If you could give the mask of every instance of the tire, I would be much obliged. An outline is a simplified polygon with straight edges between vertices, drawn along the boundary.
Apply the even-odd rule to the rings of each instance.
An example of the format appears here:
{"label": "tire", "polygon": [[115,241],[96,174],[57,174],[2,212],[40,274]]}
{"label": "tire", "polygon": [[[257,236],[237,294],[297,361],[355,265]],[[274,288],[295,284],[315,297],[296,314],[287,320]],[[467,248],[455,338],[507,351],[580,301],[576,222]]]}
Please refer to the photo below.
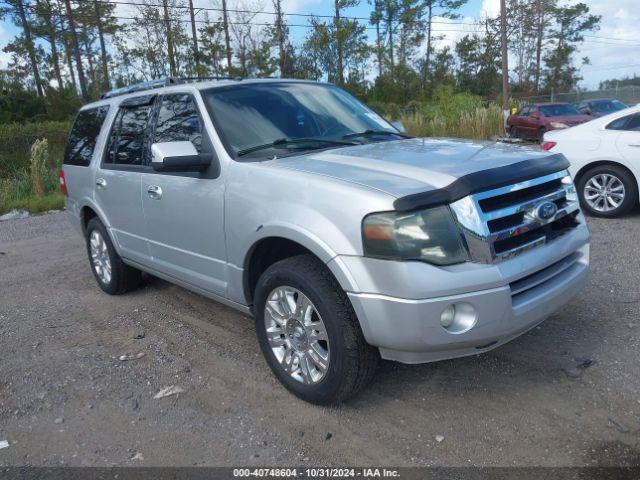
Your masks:
{"label": "tire", "polygon": [[[626,213],[636,205],[638,197],[638,186],[634,177],[624,168],[614,165],[604,165],[590,169],[579,177],[577,184],[577,188],[580,201],[584,209],[591,215],[608,218],[615,217]],[[603,193],[596,188],[603,183],[609,184],[610,179],[609,199],[599,196],[598,201],[586,197],[588,196]],[[618,205],[614,206],[615,201],[619,201]],[[606,203],[607,209],[603,207]],[[619,198],[621,193],[623,197]]]}
{"label": "tire", "polygon": [[509,137],[515,139],[519,138],[517,132],[517,130],[515,126],[512,126],[509,130]]}
{"label": "tire", "polygon": [[537,139],[540,144],[542,144],[544,140],[544,136],[547,131],[547,129],[543,127],[544,128],[540,128],[538,132],[538,136]]}
{"label": "tire", "polygon": [[[371,381],[375,374],[379,359],[378,350],[366,343],[355,314],[348,298],[326,266],[312,255],[301,255],[282,260],[269,267],[258,280],[255,295],[254,309],[258,341],[266,360],[276,377],[288,390],[301,399],[311,403],[322,405],[341,403],[357,393]],[[277,294],[282,292],[295,303],[295,310],[307,300],[311,303],[311,313],[307,315],[280,315],[284,310]],[[294,346],[295,325],[308,332],[310,327],[295,321],[303,317],[317,332],[301,335],[309,342]],[[325,352],[329,364],[323,371],[307,352],[311,350]],[[284,344],[272,348],[267,331],[267,322],[271,325],[269,329],[271,337]],[[318,340],[312,345],[314,335],[321,339],[323,326],[327,341]],[[290,365],[290,372],[285,371],[284,364]],[[267,300],[272,313],[267,313]],[[303,369],[305,362],[309,362],[307,368]],[[308,376],[303,375],[305,369]]]}
{"label": "tire", "polygon": [[[116,251],[113,245],[106,229],[100,220],[96,216],[88,222],[86,229],[86,246],[92,272],[98,284],[103,291],[111,295],[117,295],[125,293],[134,289],[139,286],[141,279],[141,272],[138,270],[125,264]],[[94,260],[92,256],[92,242],[95,246],[95,250],[102,253]],[[104,273],[105,267],[109,267],[108,272],[111,274],[107,275]]]}

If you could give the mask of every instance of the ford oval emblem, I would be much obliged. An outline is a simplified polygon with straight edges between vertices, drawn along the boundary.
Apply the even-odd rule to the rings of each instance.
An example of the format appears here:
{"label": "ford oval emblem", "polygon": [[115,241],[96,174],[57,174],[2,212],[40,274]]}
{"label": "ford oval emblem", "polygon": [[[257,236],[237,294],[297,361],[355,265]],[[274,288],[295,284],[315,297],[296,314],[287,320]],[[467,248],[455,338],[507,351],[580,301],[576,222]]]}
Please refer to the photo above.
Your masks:
{"label": "ford oval emblem", "polygon": [[549,201],[545,201],[536,206],[533,213],[538,219],[543,220],[548,220],[552,218],[557,214],[558,208],[556,204]]}

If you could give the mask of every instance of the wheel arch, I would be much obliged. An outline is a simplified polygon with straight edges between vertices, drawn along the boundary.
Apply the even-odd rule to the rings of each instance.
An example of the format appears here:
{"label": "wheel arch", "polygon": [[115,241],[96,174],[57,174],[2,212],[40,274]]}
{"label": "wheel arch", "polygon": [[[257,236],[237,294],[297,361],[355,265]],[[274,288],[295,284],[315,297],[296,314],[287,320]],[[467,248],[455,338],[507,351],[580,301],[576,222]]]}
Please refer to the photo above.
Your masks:
{"label": "wheel arch", "polygon": [[246,253],[243,266],[243,280],[242,285],[244,297],[248,305],[252,305],[256,285],[261,274],[275,262],[298,255],[309,254],[319,259],[329,269],[344,291],[349,291],[352,287],[349,273],[344,271],[344,267],[341,262],[331,261],[337,257],[326,245],[315,241],[310,237],[304,235],[299,232],[278,232],[278,234],[266,235],[256,240]]}
{"label": "wheel arch", "polygon": [[107,232],[114,247],[118,253],[120,252],[119,245],[111,231],[110,225],[104,213],[97,205],[92,202],[83,202],[79,209],[79,213],[82,231],[85,236],[86,234],[86,229],[89,222],[92,218],[98,218],[105,227]]}

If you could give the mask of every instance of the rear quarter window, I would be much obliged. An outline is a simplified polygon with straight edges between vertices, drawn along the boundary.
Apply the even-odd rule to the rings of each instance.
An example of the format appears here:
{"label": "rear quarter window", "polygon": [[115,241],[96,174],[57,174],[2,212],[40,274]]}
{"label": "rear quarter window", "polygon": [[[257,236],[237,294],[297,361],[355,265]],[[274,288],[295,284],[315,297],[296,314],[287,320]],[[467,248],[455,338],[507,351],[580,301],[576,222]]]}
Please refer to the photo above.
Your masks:
{"label": "rear quarter window", "polygon": [[76,117],[66,145],[63,163],[67,165],[85,166],[89,166],[92,158],[98,137],[105,119],[109,110],[109,106],[100,106],[102,107],[93,108],[80,111]]}

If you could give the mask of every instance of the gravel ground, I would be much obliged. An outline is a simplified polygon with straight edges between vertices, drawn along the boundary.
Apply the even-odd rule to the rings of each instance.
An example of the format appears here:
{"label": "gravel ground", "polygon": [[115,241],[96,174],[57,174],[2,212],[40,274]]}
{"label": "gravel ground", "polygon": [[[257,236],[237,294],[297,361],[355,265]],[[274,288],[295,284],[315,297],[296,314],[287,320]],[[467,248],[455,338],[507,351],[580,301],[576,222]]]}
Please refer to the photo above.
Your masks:
{"label": "gravel ground", "polygon": [[[141,290],[114,298],[100,292],[91,274],[82,240],[61,212],[0,223],[0,441],[8,440],[9,446],[0,450],[0,465],[77,466],[172,465],[444,465],[449,466],[488,465],[640,465],[640,213],[609,221],[591,218],[593,271],[586,291],[531,333],[485,355],[416,366],[384,362],[373,384],[357,398],[342,407],[322,408],[299,401],[279,386],[260,354],[251,320],[226,307],[155,278],[148,278]],[[159,400],[153,398],[158,391],[174,384],[185,391]],[[143,353],[143,357],[123,362],[118,357]]]}

